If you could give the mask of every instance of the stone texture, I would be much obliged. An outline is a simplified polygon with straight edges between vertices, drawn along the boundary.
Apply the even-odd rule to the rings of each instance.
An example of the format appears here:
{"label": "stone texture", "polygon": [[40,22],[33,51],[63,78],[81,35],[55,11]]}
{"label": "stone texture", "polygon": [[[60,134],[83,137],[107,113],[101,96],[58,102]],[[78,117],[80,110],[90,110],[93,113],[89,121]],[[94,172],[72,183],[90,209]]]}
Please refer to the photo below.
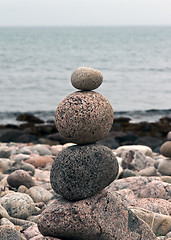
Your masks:
{"label": "stone texture", "polygon": [[26,240],[26,238],[22,236],[22,234],[13,227],[5,225],[1,225],[3,226],[0,226],[0,239],[3,240]]}
{"label": "stone texture", "polygon": [[122,146],[117,148],[116,151],[117,155],[121,155],[124,151],[128,151],[130,150],[134,151],[137,150],[143,154],[150,157],[153,157],[153,152],[151,148],[147,146],[139,145],[130,145],[126,146]]}
{"label": "stone texture", "polygon": [[147,198],[157,198],[166,199],[166,200],[170,199],[171,193],[171,184],[164,182],[163,183],[160,177],[154,177],[136,176],[138,177],[133,177],[125,178],[113,181],[107,188],[109,191],[113,192],[124,189],[131,189],[134,193],[136,197]]}
{"label": "stone texture", "polygon": [[33,186],[35,187],[31,187],[29,190],[29,194],[31,198],[32,198],[34,202],[38,203],[39,202],[48,202],[53,196],[53,194],[49,192],[49,191],[42,187],[38,186]]}
{"label": "stone texture", "polygon": [[155,160],[153,158],[146,156],[137,150],[130,150],[128,151],[124,151],[121,156],[122,160],[122,165],[123,169],[129,168],[130,170],[139,171],[143,169],[148,167],[152,167],[154,164]]}
{"label": "stone texture", "polygon": [[10,186],[17,188],[21,185],[23,185],[28,188],[33,187],[35,185],[34,181],[28,172],[27,172],[23,170],[16,170],[7,177],[7,181]]}
{"label": "stone texture", "polygon": [[131,208],[131,212],[132,210],[137,216],[143,220],[152,228],[153,232],[155,232],[158,236],[158,234],[165,235],[169,232],[171,231],[171,216],[164,215],[156,213],[154,213],[151,211],[146,210],[142,208]]}
{"label": "stone texture", "polygon": [[41,233],[44,235],[56,237],[64,239],[95,240],[99,240],[130,239],[138,240],[141,239],[146,239],[150,240],[155,239],[155,235],[152,232],[149,226],[143,221],[136,217],[136,216],[132,211],[127,208],[122,199],[118,194],[111,194],[110,192],[103,190],[102,192],[90,198],[76,202],[70,202],[63,199],[62,198],[54,200],[54,202],[46,208],[46,209],[40,216],[38,223],[38,227]]}
{"label": "stone texture", "polygon": [[144,176],[150,176],[148,177],[153,176],[157,176],[156,168],[152,167],[148,167],[148,168],[143,169],[138,172],[139,175]]}
{"label": "stone texture", "polygon": [[93,143],[105,137],[111,128],[113,123],[114,117],[113,110],[109,102],[105,97],[100,94],[96,92],[90,91],[85,91],[81,92],[75,92],[66,97],[59,105],[57,108],[55,116],[55,124],[60,134],[71,142],[79,144],[84,144]]}
{"label": "stone texture", "polygon": [[36,212],[36,210],[34,204],[34,203],[31,197],[26,194],[21,193],[17,193],[15,192],[6,195],[0,199],[0,204],[7,210],[8,214],[12,217],[18,218],[25,219],[30,216],[34,213]]}
{"label": "stone texture", "polygon": [[118,172],[118,163],[115,156],[110,149],[104,146],[100,146],[93,144],[89,145],[81,146],[78,145],[67,148],[61,151],[57,156],[52,166],[51,173],[50,177],[52,186],[55,192],[70,200],[77,200],[89,197],[89,196],[93,195],[101,190],[111,183],[117,176]]}
{"label": "stone texture", "polygon": [[95,69],[86,67],[81,67],[77,69],[72,73],[71,80],[72,85],[77,89],[82,90],[92,90],[96,89],[101,85],[103,80],[103,76],[101,72]]}
{"label": "stone texture", "polygon": [[160,148],[160,152],[163,156],[171,158],[171,141],[166,141],[168,142],[163,143],[161,147]]}

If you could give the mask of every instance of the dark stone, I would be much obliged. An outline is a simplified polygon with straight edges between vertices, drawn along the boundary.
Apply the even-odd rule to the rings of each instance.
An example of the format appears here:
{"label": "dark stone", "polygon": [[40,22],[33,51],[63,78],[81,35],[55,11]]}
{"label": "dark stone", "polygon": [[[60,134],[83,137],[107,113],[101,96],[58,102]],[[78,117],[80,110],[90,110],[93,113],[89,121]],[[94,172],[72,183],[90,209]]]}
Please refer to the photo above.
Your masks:
{"label": "dark stone", "polygon": [[24,134],[22,131],[15,129],[4,129],[0,130],[0,142],[15,142],[18,137]]}
{"label": "dark stone", "polygon": [[63,144],[68,143],[68,140],[62,136],[61,135],[61,134],[57,132],[58,133],[51,134],[47,136],[47,139],[54,141],[56,141],[63,145]]}
{"label": "dark stone", "polygon": [[137,174],[133,171],[129,169],[124,169],[119,178],[124,178],[137,176]]}
{"label": "dark stone", "polygon": [[138,138],[135,142],[136,145],[143,145],[148,146],[153,150],[159,146],[161,145],[162,141],[153,137],[147,136],[143,136],[145,137]]}
{"label": "dark stone", "polygon": [[19,115],[16,120],[19,121],[24,121],[32,123],[44,123],[44,121],[37,117],[32,114],[28,113],[23,113]]}
{"label": "dark stone", "polygon": [[119,144],[113,136],[108,136],[110,137],[104,138],[104,139],[97,142],[97,144],[106,146],[112,149],[115,149],[119,147],[120,145]]}
{"label": "dark stone", "polygon": [[134,145],[135,141],[140,137],[137,135],[132,133],[129,133],[125,134],[126,135],[116,137],[116,139],[119,143],[121,145]]}
{"label": "dark stone", "polygon": [[89,145],[80,146],[78,145],[67,148],[61,151],[57,156],[52,166],[50,177],[52,186],[55,192],[61,195],[65,198],[71,200],[78,200],[83,199],[95,194],[104,188],[112,182],[116,177],[118,173],[118,163],[116,158],[112,151],[108,148],[104,146],[99,146],[93,144]]}
{"label": "dark stone", "polygon": [[12,173],[7,177],[7,181],[10,186],[17,188],[22,185],[26,186],[28,188],[33,187],[35,184],[32,178],[29,173],[25,171],[20,169],[21,170],[17,170]]}
{"label": "dark stone", "polygon": [[38,137],[34,135],[28,134],[24,134],[20,136],[15,139],[15,142],[20,143],[27,143],[34,142],[38,142]]}

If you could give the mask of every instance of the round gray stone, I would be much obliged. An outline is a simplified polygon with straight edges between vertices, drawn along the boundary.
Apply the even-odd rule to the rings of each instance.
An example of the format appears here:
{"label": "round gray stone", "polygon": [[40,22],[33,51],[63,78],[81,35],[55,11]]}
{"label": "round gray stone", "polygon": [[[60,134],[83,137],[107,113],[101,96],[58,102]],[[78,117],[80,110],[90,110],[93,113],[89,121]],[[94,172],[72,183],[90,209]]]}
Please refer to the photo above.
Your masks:
{"label": "round gray stone", "polygon": [[113,110],[109,102],[105,97],[100,94],[96,92],[90,91],[86,91],[82,92],[75,92],[66,97],[59,105],[57,108],[55,116],[55,124],[60,134],[71,142],[79,144],[86,144],[93,143],[105,137],[111,128],[113,123],[114,117]]}
{"label": "round gray stone", "polygon": [[92,144],[90,145],[80,146],[78,145],[67,148],[61,151],[57,156],[52,166],[50,177],[52,187],[56,193],[60,194],[65,198],[69,200],[78,200],[86,198],[95,194],[110,184],[117,177],[119,166],[116,158],[112,151],[108,148],[104,146],[100,146]]}
{"label": "round gray stone", "polygon": [[96,89],[101,85],[103,80],[103,76],[101,72],[95,69],[86,67],[81,67],[77,69],[72,73],[71,80],[72,85],[77,89],[82,90],[88,91],[86,90],[92,90]]}
{"label": "round gray stone", "polygon": [[170,141],[171,141],[171,131],[169,131],[167,135],[167,140]]}

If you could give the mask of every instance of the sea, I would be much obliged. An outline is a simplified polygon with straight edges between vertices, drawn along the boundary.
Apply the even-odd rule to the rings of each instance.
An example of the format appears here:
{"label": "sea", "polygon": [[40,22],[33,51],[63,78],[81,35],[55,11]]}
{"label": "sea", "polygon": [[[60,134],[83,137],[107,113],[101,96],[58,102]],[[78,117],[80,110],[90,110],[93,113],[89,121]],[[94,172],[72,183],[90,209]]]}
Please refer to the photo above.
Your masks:
{"label": "sea", "polygon": [[101,86],[95,90],[108,98],[114,110],[115,117],[130,117],[134,122],[139,121],[156,121],[162,117],[171,117],[171,27],[146,27],[140,26],[123,27],[0,27],[0,124],[12,124],[16,123],[16,118],[20,113],[27,112],[31,113],[45,120],[53,120],[56,108],[61,101],[68,95],[76,90],[71,84],[71,75],[74,70],[81,66],[94,68],[101,71],[104,78]]}

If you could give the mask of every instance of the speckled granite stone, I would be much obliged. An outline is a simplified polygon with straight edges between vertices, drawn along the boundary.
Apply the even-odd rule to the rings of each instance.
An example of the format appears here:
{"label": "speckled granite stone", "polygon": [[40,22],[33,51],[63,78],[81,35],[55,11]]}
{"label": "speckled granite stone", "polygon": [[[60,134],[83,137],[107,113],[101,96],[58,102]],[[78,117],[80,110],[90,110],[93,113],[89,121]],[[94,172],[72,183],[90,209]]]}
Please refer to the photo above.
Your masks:
{"label": "speckled granite stone", "polygon": [[168,142],[163,143],[161,147],[160,148],[160,152],[163,156],[171,158],[171,141],[166,141]]}
{"label": "speckled granite stone", "polygon": [[149,226],[143,221],[136,216],[132,211],[128,209],[127,205],[123,198],[117,193],[112,194],[104,189],[103,191],[98,194],[87,199],[75,202],[71,202],[63,199],[64,198],[59,198],[55,200],[42,212],[38,221],[38,227],[40,231],[43,235],[57,237],[62,239],[97,240],[119,240],[121,239],[126,240],[130,239],[135,240],[145,239],[152,240],[156,239]]}
{"label": "speckled granite stone", "polygon": [[92,90],[96,89],[101,85],[103,80],[103,76],[101,72],[95,69],[86,67],[81,67],[77,69],[72,73],[71,80],[72,85],[77,89],[82,90]]}
{"label": "speckled granite stone", "polygon": [[98,93],[93,91],[81,91],[79,92],[75,92],[66,97],[59,105],[57,108],[55,116],[55,123],[58,130],[61,135],[66,138],[71,142],[79,144],[86,144],[95,142],[105,137],[111,128],[113,123],[114,117],[113,110],[109,102],[105,97]]}
{"label": "speckled granite stone", "polygon": [[67,148],[61,151],[57,156],[52,166],[50,178],[52,187],[56,193],[60,194],[65,198],[71,200],[78,200],[86,198],[95,194],[107,186],[116,178],[118,171],[118,163],[115,156],[112,151],[108,148],[104,146],[99,146],[92,144],[90,145],[80,146],[78,145]]}

